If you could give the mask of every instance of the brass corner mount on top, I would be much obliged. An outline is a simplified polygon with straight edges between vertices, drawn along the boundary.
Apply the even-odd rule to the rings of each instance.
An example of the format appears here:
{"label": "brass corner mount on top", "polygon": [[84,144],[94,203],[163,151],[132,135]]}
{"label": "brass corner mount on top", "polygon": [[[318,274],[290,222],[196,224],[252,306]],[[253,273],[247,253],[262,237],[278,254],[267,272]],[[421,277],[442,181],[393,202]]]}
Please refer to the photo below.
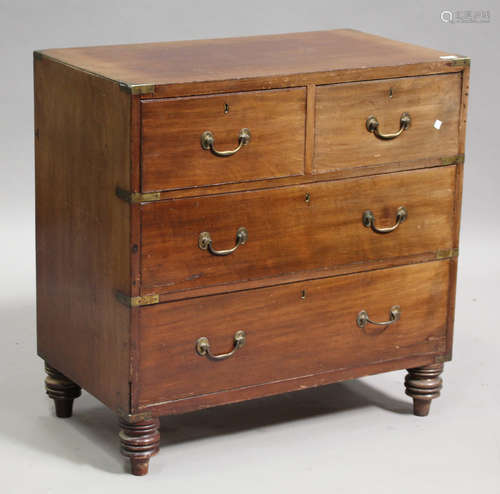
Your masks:
{"label": "brass corner mount on top", "polygon": [[448,65],[455,66],[461,66],[463,67],[472,65],[471,64],[471,58],[466,56],[460,55],[448,55],[446,56],[442,56],[441,59],[447,61]]}
{"label": "brass corner mount on top", "polygon": [[454,66],[470,66],[471,64],[471,58],[469,57],[464,57],[458,58],[451,61],[451,65]]}
{"label": "brass corner mount on top", "polygon": [[120,89],[127,92],[132,95],[137,95],[154,94],[155,90],[155,84],[131,84],[124,82],[119,82]]}

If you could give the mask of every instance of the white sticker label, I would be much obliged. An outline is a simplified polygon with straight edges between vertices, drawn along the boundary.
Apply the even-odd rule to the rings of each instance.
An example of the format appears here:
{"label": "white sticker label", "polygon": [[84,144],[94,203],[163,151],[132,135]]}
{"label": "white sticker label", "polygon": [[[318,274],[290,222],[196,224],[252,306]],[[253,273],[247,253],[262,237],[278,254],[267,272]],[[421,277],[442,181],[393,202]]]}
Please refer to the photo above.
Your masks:
{"label": "white sticker label", "polygon": [[437,119],[434,123],[434,128],[438,130],[440,130],[442,123],[442,121],[438,120]]}

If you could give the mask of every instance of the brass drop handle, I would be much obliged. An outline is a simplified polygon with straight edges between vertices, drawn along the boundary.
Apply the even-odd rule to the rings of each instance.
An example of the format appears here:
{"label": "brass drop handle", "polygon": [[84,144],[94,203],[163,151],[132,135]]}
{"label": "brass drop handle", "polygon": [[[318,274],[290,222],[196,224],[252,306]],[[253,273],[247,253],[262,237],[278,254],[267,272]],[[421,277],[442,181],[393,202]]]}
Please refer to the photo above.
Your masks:
{"label": "brass drop handle", "polygon": [[359,328],[364,329],[368,323],[379,326],[386,326],[390,325],[394,323],[400,319],[401,311],[399,306],[396,305],[391,307],[389,314],[389,320],[382,322],[377,322],[370,319],[368,315],[367,311],[363,310],[358,313],[357,320],[357,324]]}
{"label": "brass drop handle", "polygon": [[248,232],[245,227],[241,227],[237,229],[236,239],[236,243],[234,247],[230,249],[224,250],[215,250],[212,246],[212,241],[211,236],[209,232],[204,232],[200,233],[199,238],[198,245],[200,249],[204,250],[208,250],[212,255],[219,256],[226,256],[232,253],[237,250],[240,245],[244,245],[248,239]]}
{"label": "brass drop handle", "polygon": [[401,114],[400,121],[400,128],[398,132],[392,133],[384,134],[379,131],[379,123],[376,117],[372,115],[367,118],[366,123],[366,127],[369,132],[373,133],[378,138],[384,140],[390,140],[395,138],[399,136],[406,130],[410,127],[411,122],[411,118],[409,113],[405,112]]}
{"label": "brass drop handle", "polygon": [[251,136],[249,129],[245,128],[240,130],[238,141],[238,145],[235,149],[231,150],[223,151],[219,151],[215,149],[215,138],[212,132],[208,130],[202,133],[201,138],[201,145],[204,150],[209,150],[217,156],[222,157],[226,157],[231,156],[238,152],[242,147],[246,145],[250,142]]}
{"label": "brass drop handle", "polygon": [[400,206],[397,210],[396,218],[396,222],[393,226],[389,227],[382,228],[375,225],[375,219],[374,215],[372,211],[368,210],[363,213],[362,221],[364,226],[368,228],[371,228],[374,232],[382,234],[390,233],[398,228],[400,224],[406,220],[408,216],[407,210],[404,206]]}
{"label": "brass drop handle", "polygon": [[224,360],[234,355],[236,351],[244,346],[246,342],[246,334],[243,330],[239,330],[234,334],[233,343],[233,348],[230,352],[222,354],[216,355],[212,354],[211,352],[209,339],[204,336],[199,338],[196,342],[196,352],[201,356],[205,356],[210,359],[217,361]]}

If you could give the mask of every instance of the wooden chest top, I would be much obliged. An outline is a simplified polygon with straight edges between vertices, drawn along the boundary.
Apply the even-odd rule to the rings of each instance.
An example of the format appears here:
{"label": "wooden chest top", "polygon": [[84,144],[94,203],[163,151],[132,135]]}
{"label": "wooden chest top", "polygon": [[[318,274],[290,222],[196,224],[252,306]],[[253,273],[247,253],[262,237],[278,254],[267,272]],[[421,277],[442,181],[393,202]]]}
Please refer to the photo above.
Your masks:
{"label": "wooden chest top", "polygon": [[464,57],[396,41],[350,29],[235,38],[71,48],[43,50],[39,53],[105,78],[116,81],[138,93],[151,90],[140,86],[170,86],[161,89],[161,96],[215,92],[231,89],[231,82],[236,83],[239,90],[275,87],[288,87],[313,83],[325,83],[370,79],[370,69],[376,69],[376,77],[381,77],[381,68],[387,68],[387,77],[450,72],[450,65],[460,64]]}

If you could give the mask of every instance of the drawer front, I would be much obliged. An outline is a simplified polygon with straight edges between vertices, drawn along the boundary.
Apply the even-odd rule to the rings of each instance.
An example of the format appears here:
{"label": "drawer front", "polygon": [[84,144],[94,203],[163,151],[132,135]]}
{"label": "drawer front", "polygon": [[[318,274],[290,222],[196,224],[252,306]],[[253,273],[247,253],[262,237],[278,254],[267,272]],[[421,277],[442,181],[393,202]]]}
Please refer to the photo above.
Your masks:
{"label": "drawer front", "polygon": [[[142,406],[231,389],[249,386],[406,357],[445,352],[446,338],[450,261],[445,260],[407,266],[228,294],[205,297],[140,308],[138,406]],[[206,337],[214,356],[232,351],[235,331],[245,331],[245,344],[226,360],[215,361],[196,353],[196,342],[201,337]],[[358,325],[358,315],[362,310],[376,323],[390,320],[391,307],[400,306],[400,319],[383,327],[367,323],[363,328]]]}
{"label": "drawer front", "polygon": [[[302,88],[289,89],[158,100],[146,100],[141,103],[142,112],[142,191],[164,190],[216,184],[243,182],[252,180],[300,175],[304,173],[306,90]],[[231,156],[220,156],[202,146],[202,134],[208,130],[213,136],[213,149],[218,152],[232,151],[240,144],[240,131],[248,128],[250,140]]]}
{"label": "drawer front", "polygon": [[[414,77],[386,80],[321,86],[317,88],[315,149],[313,168],[315,173],[327,172],[341,169],[428,158],[451,157],[458,153],[458,129],[461,88],[461,75],[457,74]],[[379,138],[367,129],[367,118],[373,116],[377,119],[379,134],[393,134],[401,128],[401,115],[408,112],[410,119],[409,127],[397,137],[387,140]]]}
{"label": "drawer front", "polygon": [[[274,277],[293,273],[306,275],[337,266],[429,253],[453,248],[455,177],[455,165],[430,169],[382,175],[378,176],[208,197],[176,199],[142,205],[142,293],[164,293],[236,282]],[[237,230],[245,226],[249,239],[228,256],[217,256],[199,247],[200,233],[209,232],[214,250],[226,250],[235,246]],[[372,211],[376,228],[389,227],[395,225],[398,208],[402,206],[407,210],[407,218],[391,233],[379,234],[363,224],[364,211]]]}

